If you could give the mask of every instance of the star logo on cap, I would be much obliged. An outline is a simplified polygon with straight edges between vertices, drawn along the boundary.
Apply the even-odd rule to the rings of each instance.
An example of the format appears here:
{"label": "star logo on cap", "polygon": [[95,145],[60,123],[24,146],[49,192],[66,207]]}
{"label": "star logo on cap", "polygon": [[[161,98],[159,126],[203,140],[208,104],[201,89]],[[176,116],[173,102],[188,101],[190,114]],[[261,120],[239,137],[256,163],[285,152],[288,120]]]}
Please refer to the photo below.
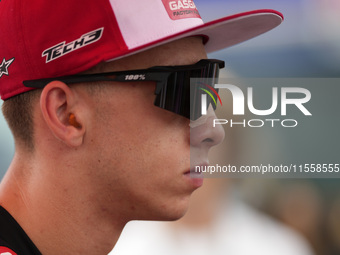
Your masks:
{"label": "star logo on cap", "polygon": [[9,75],[8,70],[9,66],[11,65],[14,60],[14,58],[10,59],[7,62],[4,57],[3,60],[0,66],[0,79],[3,75],[4,74],[8,76]]}

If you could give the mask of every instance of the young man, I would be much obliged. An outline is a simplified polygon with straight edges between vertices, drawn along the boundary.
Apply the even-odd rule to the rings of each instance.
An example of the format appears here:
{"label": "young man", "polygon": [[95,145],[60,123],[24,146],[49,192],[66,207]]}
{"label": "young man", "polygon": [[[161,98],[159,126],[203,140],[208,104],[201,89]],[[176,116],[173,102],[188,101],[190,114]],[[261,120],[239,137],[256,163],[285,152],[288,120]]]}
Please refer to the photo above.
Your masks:
{"label": "young man", "polygon": [[190,174],[196,165],[207,165],[209,149],[220,142],[224,136],[222,129],[212,127],[209,121],[215,116],[210,106],[207,116],[190,115],[190,77],[215,78],[224,62],[216,60],[206,60],[206,53],[235,44],[267,31],[280,24],[282,20],[281,14],[269,10],[255,11],[224,18],[204,25],[192,1],[146,0],[84,0],[42,1],[2,0],[0,4],[0,36],[2,40],[0,48],[0,93],[3,100],[3,113],[14,135],[16,149],[14,159],[0,185],[0,254],[107,254],[113,247],[126,223],[134,219],[151,220],[176,220],[185,214],[191,193],[203,184],[202,178],[190,178]]}

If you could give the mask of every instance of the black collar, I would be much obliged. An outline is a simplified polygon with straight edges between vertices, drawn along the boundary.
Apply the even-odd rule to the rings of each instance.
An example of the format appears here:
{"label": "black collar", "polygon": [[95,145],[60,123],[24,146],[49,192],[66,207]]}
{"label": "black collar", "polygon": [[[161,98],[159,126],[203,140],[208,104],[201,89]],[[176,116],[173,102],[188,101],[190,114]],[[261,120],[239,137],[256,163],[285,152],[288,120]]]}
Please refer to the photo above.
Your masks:
{"label": "black collar", "polygon": [[18,255],[42,255],[37,248],[24,231],[17,222],[4,208],[0,206],[0,246],[5,246],[9,248],[14,251]]}

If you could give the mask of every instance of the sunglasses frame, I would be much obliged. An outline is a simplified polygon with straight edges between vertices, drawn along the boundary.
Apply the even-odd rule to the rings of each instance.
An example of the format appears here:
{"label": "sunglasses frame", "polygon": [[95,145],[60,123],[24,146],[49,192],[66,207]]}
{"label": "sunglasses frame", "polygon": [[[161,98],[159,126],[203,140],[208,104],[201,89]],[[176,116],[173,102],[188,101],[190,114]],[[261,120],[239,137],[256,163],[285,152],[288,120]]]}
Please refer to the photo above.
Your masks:
{"label": "sunglasses frame", "polygon": [[[217,65],[218,67],[217,74],[209,74],[204,76],[203,78],[218,78],[218,70],[224,68],[224,61],[215,59],[203,59],[192,65],[168,66],[156,66],[145,69],[132,70],[111,72],[91,74],[86,74],[63,76],[53,78],[49,78],[33,80],[27,80],[23,81],[24,86],[29,87],[42,89],[49,83],[56,80],[69,84],[104,81],[111,82],[131,82],[152,81],[156,82],[155,96],[166,97],[166,93],[162,96],[161,92],[168,84],[169,77],[172,76],[178,77],[178,74],[190,75],[192,71],[204,70],[212,65]],[[156,101],[163,101],[156,98],[155,103],[155,105],[167,110],[173,111],[175,113],[190,118],[189,114],[184,114],[172,109],[168,109],[160,102],[157,103]],[[201,78],[199,77],[190,77],[191,78]],[[197,119],[198,115],[193,118]],[[191,84],[183,84],[187,86]]]}

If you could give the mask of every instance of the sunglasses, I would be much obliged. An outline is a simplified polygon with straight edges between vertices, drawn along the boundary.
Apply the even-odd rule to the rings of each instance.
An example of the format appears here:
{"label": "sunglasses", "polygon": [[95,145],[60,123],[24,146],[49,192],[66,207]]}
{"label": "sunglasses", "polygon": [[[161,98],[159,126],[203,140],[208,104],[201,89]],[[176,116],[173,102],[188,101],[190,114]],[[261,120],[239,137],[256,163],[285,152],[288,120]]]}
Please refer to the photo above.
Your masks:
{"label": "sunglasses", "polygon": [[[217,99],[217,94],[214,94],[206,99],[201,101],[202,96],[205,92],[201,89],[202,85],[213,88],[218,81],[219,69],[224,68],[224,61],[212,59],[203,59],[193,65],[171,66],[157,66],[146,69],[113,72],[93,74],[76,75],[34,80],[27,80],[23,82],[24,86],[35,88],[44,88],[50,82],[56,80],[69,84],[88,82],[108,81],[123,82],[131,82],[152,81],[156,82],[155,97],[154,105],[185,117],[192,120],[195,120],[201,117],[202,108],[204,107],[208,108],[212,101]],[[195,78],[195,82],[191,82],[192,78]],[[212,104],[214,110],[216,106]],[[202,107],[202,104],[207,104]]]}

